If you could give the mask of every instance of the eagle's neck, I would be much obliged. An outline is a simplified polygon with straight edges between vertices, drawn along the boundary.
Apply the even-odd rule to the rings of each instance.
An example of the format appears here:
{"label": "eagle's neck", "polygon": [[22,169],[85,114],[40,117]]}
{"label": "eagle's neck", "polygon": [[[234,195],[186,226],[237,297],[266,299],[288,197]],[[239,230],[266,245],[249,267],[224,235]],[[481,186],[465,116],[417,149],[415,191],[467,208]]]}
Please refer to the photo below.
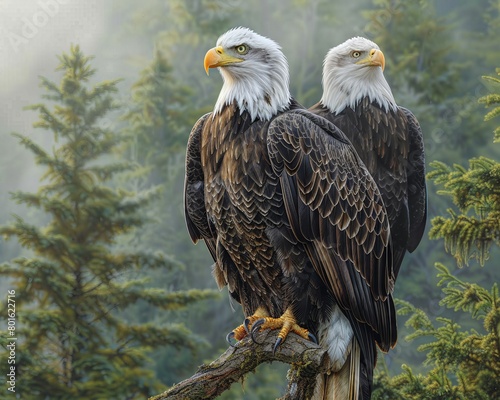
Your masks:
{"label": "eagle's neck", "polygon": [[288,86],[288,74],[287,72],[280,75],[280,67],[269,71],[244,69],[238,70],[236,66],[233,71],[229,72],[226,68],[219,68],[224,81],[223,85],[214,109],[214,116],[220,113],[225,106],[235,103],[240,111],[240,113],[247,111],[250,115],[252,121],[259,119],[265,121],[269,120],[280,112],[289,108],[291,98]]}
{"label": "eagle's neck", "polygon": [[363,98],[368,97],[371,102],[377,102],[384,111],[395,110],[397,107],[392,92],[380,68],[359,68],[353,69],[347,73],[339,73],[338,69],[329,68],[326,63],[323,75],[323,94],[320,102],[333,113],[337,114],[341,112],[347,107],[354,109]]}

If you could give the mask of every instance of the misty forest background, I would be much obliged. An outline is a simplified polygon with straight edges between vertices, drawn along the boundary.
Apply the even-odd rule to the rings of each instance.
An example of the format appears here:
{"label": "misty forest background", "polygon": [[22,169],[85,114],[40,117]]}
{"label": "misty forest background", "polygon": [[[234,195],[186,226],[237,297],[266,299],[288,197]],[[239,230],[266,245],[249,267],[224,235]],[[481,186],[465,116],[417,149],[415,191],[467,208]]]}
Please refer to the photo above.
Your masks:
{"label": "misty forest background", "polygon": [[[428,167],[429,219],[424,239],[415,253],[406,257],[394,292],[398,300],[400,334],[397,348],[379,358],[373,399],[500,399],[500,302],[497,284],[499,280],[500,184],[499,148],[500,82],[500,3],[496,0],[434,0],[276,1],[210,0],[78,1],[0,1],[0,81],[2,85],[0,115],[0,205],[0,277],[1,345],[8,345],[6,290],[16,289],[17,379],[16,394],[24,399],[102,398],[133,399],[154,395],[194,373],[199,365],[212,360],[228,347],[224,336],[243,320],[240,308],[229,300],[226,289],[219,293],[210,272],[212,261],[203,244],[192,245],[185,227],[182,201],[185,147],[191,127],[201,115],[212,110],[222,83],[216,70],[207,78],[202,65],[205,52],[231,27],[246,26],[279,42],[290,63],[292,95],[307,108],[320,99],[322,62],[327,50],[353,36],[363,35],[377,42],[386,55],[386,75],[398,103],[412,110],[419,120],[424,134]],[[268,399],[278,397],[285,390],[287,365],[262,365],[241,384],[237,383],[222,399]],[[0,398],[11,395],[7,390],[7,351],[0,353]]]}

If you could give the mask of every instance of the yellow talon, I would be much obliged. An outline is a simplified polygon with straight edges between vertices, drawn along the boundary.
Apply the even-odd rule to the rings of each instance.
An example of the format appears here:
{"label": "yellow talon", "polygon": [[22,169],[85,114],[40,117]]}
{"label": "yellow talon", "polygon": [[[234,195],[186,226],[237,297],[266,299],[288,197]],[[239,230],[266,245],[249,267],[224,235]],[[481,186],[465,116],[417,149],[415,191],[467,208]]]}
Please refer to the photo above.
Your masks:
{"label": "yellow talon", "polygon": [[238,341],[242,340],[248,333],[246,330],[244,325],[242,324],[235,328],[232,332],[233,333],[232,337]]}
{"label": "yellow talon", "polygon": [[250,332],[250,330],[254,322],[263,318],[267,318],[269,314],[267,312],[264,308],[260,307],[259,306],[252,316],[246,317],[244,323],[237,327],[226,336],[226,340],[231,344],[231,339],[235,339],[239,341],[246,337]]}
{"label": "yellow talon", "polygon": [[317,343],[316,337],[306,329],[299,326],[290,309],[287,309],[283,315],[278,318],[266,317],[262,318],[255,322],[254,322],[250,333],[254,334],[259,328],[260,330],[269,329],[274,330],[279,329],[278,338],[274,347],[274,351],[286,338],[290,332],[293,332],[306,340],[310,340]]}

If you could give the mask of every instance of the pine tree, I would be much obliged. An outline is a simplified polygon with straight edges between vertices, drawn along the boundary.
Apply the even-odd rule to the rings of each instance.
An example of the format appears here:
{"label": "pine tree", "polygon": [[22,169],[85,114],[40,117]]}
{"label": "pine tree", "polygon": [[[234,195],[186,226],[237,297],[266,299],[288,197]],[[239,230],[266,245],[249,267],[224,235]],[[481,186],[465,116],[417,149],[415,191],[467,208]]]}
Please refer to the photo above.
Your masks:
{"label": "pine tree", "polygon": [[[444,186],[441,194],[451,196],[460,213],[456,213],[453,209],[448,209],[449,217],[437,217],[433,219],[430,234],[431,238],[444,238],[446,247],[455,257],[460,265],[467,263],[470,257],[476,258],[482,265],[486,261],[489,249],[492,244],[500,245],[500,162],[484,157],[476,157],[469,160],[469,170],[457,164],[451,167],[441,162],[435,162],[430,165],[435,169],[429,173],[429,178]],[[500,116],[500,79],[486,76],[482,78],[491,83],[497,92],[480,98],[479,102],[489,106],[497,104],[485,117],[485,121]],[[500,142],[500,127],[494,130],[495,137],[493,141]],[[496,73],[500,76],[500,68]]]}
{"label": "pine tree", "polygon": [[[437,263],[439,283],[444,296],[440,304],[454,310],[456,319],[439,317],[432,321],[425,312],[404,301],[398,301],[400,314],[411,314],[406,324],[414,330],[406,339],[428,339],[417,348],[426,354],[426,364],[431,369],[425,375],[413,372],[411,367],[403,365],[403,373],[390,379],[386,372],[378,376],[373,399],[425,399],[434,400],[443,399],[488,400],[500,399],[500,294],[496,283],[489,289],[460,279],[441,263]],[[428,176],[446,189],[440,193],[451,197],[460,212],[449,210],[449,217],[435,217],[432,221],[431,238],[444,240],[446,249],[453,254],[459,266],[474,258],[482,264],[487,261],[492,245],[500,245],[500,162],[483,157],[470,159],[469,170],[459,165],[450,166],[440,162],[431,163],[433,169]],[[481,103],[497,106],[486,115],[486,120],[500,115],[500,85],[496,85],[497,93],[480,98]],[[455,320],[465,316],[470,320],[482,321],[482,329],[465,329]],[[485,77],[489,81],[500,83],[497,78]]]}
{"label": "pine tree", "polygon": [[[204,245],[194,246],[188,236],[183,215],[183,192],[185,145],[192,126],[200,114],[199,110],[193,109],[190,99],[193,92],[183,83],[174,78],[172,68],[162,53],[157,50],[151,63],[141,72],[140,77],[132,86],[132,101],[124,118],[127,123],[126,131],[130,138],[128,150],[133,161],[143,166],[142,170],[134,172],[129,180],[135,187],[144,188],[155,184],[158,188],[158,197],[150,207],[144,210],[146,218],[155,218],[157,223],[145,233],[134,237],[132,241],[136,246],[157,249],[164,249],[185,265],[181,274],[179,269],[166,273],[162,271],[145,271],[158,284],[171,287],[177,290],[186,290],[189,286],[214,288],[212,297],[221,298],[211,275],[212,260]],[[181,352],[174,348],[165,348],[155,354],[157,373],[167,385],[181,380],[191,375],[207,351],[213,352],[212,348],[198,344],[195,358],[188,348]],[[169,321],[184,321],[185,325],[199,330],[208,342],[215,343],[217,339],[223,340],[224,336],[220,330],[215,329],[218,312],[212,309],[217,305],[213,302],[203,302],[169,315]],[[130,310],[129,318],[154,314],[144,303]],[[208,337],[206,330],[209,326],[211,332],[217,332],[218,338]],[[205,327],[203,332],[197,328],[201,319]],[[225,298],[222,304],[227,311]]]}
{"label": "pine tree", "polygon": [[[160,192],[157,201],[147,211],[160,222],[148,234],[147,241],[149,246],[167,248],[170,253],[189,241],[182,213],[183,206],[182,189],[184,174],[185,147],[189,133],[200,112],[190,106],[192,91],[187,86],[175,79],[172,68],[160,51],[156,52],[151,64],[142,71],[138,80],[132,87],[132,102],[123,118],[127,124],[126,133],[130,138],[127,149],[132,161],[142,166],[143,170],[135,172],[132,181],[138,188],[146,188],[156,184]],[[182,256],[186,249],[177,254]],[[185,231],[185,235],[178,234]],[[194,248],[190,244],[189,249]],[[183,240],[179,240],[181,235]]]}
{"label": "pine tree", "polygon": [[[124,136],[111,130],[103,119],[118,108],[113,96],[117,91],[118,81],[106,81],[90,86],[89,81],[96,71],[90,65],[91,58],[83,55],[78,46],[72,46],[71,51],[60,56],[57,70],[63,75],[59,85],[42,77],[41,85],[47,93],[42,96],[53,103],[53,107],[40,103],[28,108],[39,112],[39,119],[33,126],[55,136],[55,146],[49,152],[27,136],[16,134],[21,144],[34,154],[36,163],[44,169],[43,184],[36,193],[17,192],[12,195],[16,202],[40,211],[47,224],[40,227],[17,215],[11,225],[0,227],[0,233],[6,238],[16,238],[25,250],[24,255],[0,266],[0,276],[10,280],[10,287],[15,290],[17,325],[16,372],[19,383],[15,393],[23,399],[111,399],[128,399],[143,398],[160,390],[159,383],[151,369],[151,351],[165,345],[194,348],[197,344],[191,333],[182,324],[128,323],[119,312],[140,301],[152,308],[174,310],[210,296],[205,291],[169,292],[162,289],[146,287],[147,278],[134,278],[143,267],[170,270],[180,267],[178,263],[160,252],[119,248],[119,241],[122,236],[142,227],[147,220],[139,213],[153,200],[153,192],[134,193],[114,187],[113,180],[118,174],[131,170],[133,164],[115,159],[113,152],[122,144]],[[1,304],[0,311],[5,316],[5,304]],[[10,337],[2,335],[4,346]]]}
{"label": "pine tree", "polygon": [[139,164],[148,168],[145,175],[148,181],[147,185],[154,184],[162,184],[176,173],[181,164],[183,169],[183,158],[185,151],[185,146],[192,122],[198,114],[189,107],[189,101],[192,91],[191,89],[174,78],[172,68],[160,51],[157,50],[151,64],[142,71],[139,79],[132,87],[132,103],[124,118],[129,127],[128,131],[131,137],[130,150],[132,159]]}
{"label": "pine tree", "polygon": [[[498,92],[494,93],[481,97],[478,102],[485,104],[486,107],[497,104],[493,109],[485,115],[484,120],[487,121],[491,120],[496,117],[500,116],[500,78],[492,76],[483,76],[483,79],[489,83],[490,83],[492,88]],[[494,143],[500,143],[500,126],[494,130]],[[497,75],[500,76],[500,68],[497,68],[496,71]]]}
{"label": "pine tree", "polygon": [[[437,16],[433,0],[420,0],[413,2],[406,2],[402,0],[374,0],[375,9],[364,13],[368,21],[367,29],[385,53],[389,54],[386,73],[393,89],[399,94],[399,100],[401,104],[406,103],[408,107],[413,107],[418,104],[423,105],[430,103],[437,106],[449,97],[450,92],[456,91],[457,79],[460,68],[459,64],[450,64],[450,58],[456,46],[451,37],[451,25],[444,18]],[[412,99],[416,99],[415,103],[409,104]],[[412,29],[407,28],[412,25]],[[404,93],[405,97],[401,98]]]}

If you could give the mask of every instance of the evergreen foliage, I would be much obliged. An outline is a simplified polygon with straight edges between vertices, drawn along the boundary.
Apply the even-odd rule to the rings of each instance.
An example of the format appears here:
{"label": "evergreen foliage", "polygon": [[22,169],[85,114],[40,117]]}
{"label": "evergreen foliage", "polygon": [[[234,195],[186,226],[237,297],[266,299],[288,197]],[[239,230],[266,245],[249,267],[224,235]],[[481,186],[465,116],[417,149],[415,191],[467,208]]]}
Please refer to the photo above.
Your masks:
{"label": "evergreen foliage", "polygon": [[407,336],[405,340],[413,340],[422,338],[432,340],[417,347],[419,351],[426,353],[425,365],[431,368],[426,374],[414,373],[409,365],[402,365],[403,373],[390,379],[385,372],[378,376],[372,399],[402,399],[429,400],[452,399],[475,400],[500,399],[500,385],[498,381],[500,374],[500,300],[497,283],[488,290],[476,284],[462,281],[456,277],[442,264],[437,264],[438,276],[445,296],[441,302],[442,305],[469,314],[471,318],[482,321],[483,328],[481,332],[474,329],[464,330],[453,319],[438,317],[434,323],[423,311],[404,301],[398,300],[399,313],[403,315],[411,314],[405,325],[413,329],[413,333]]}
{"label": "evergreen foliage", "polygon": [[[444,238],[446,249],[454,255],[460,265],[467,263],[471,257],[484,264],[492,244],[500,245],[500,162],[484,157],[478,157],[469,160],[469,170],[457,164],[451,167],[441,162],[434,162],[430,164],[434,169],[427,175],[438,184],[442,184],[445,188],[439,193],[452,197],[454,203],[458,208],[460,215],[452,209],[448,209],[449,217],[437,217],[432,220],[431,238]],[[479,102],[489,105],[500,104],[500,83],[497,87],[498,93],[488,95],[480,98]],[[500,115],[500,105],[485,115],[485,121]],[[500,81],[496,78],[488,77],[486,79]],[[500,128],[495,129],[495,135],[500,132]]]}
{"label": "evergreen foliage", "polygon": [[[174,79],[171,66],[160,51],[156,51],[153,60],[141,73],[139,79],[133,84],[131,102],[122,119],[128,124],[125,130],[130,140],[126,143],[130,159],[143,167],[129,176],[129,182],[137,188],[148,188],[153,185],[158,188],[158,199],[145,212],[159,223],[147,230],[147,238],[138,239],[150,248],[167,248],[174,253],[180,244],[177,235],[180,229],[185,229],[184,222],[179,216],[183,206],[181,196],[176,196],[175,200],[171,198],[173,193],[180,193],[176,187],[183,184],[185,148],[186,142],[193,123],[199,115],[199,111],[189,106],[192,92],[187,86]],[[186,244],[187,233],[182,238]],[[183,226],[177,226],[180,220]]]}
{"label": "evergreen foliage", "polygon": [[[492,93],[488,95],[481,97],[479,100],[480,103],[484,103],[486,107],[497,104],[498,105],[489,112],[484,117],[485,121],[488,121],[496,117],[500,116],[500,79],[496,77],[492,76],[483,76],[483,79],[490,85],[495,88],[498,93]],[[494,142],[500,142],[500,126],[494,130]],[[497,75],[500,76],[500,68],[497,68],[496,71]]]}
{"label": "evergreen foliage", "polygon": [[[118,250],[120,237],[142,227],[147,220],[139,213],[152,202],[155,192],[130,192],[113,186],[113,180],[117,174],[134,169],[131,163],[113,160],[113,150],[123,143],[124,136],[108,128],[103,118],[118,108],[114,99],[118,81],[106,81],[90,86],[89,81],[95,72],[90,63],[91,58],[83,55],[78,46],[60,56],[57,70],[63,75],[59,84],[41,77],[41,85],[46,91],[43,97],[53,103],[52,107],[42,102],[28,108],[39,112],[39,119],[33,126],[55,136],[55,146],[49,152],[27,136],[16,134],[21,144],[35,156],[36,163],[45,169],[44,183],[36,193],[16,192],[12,196],[16,202],[41,212],[47,222],[45,226],[37,226],[19,216],[11,224],[0,228],[0,232],[6,239],[16,238],[24,249],[24,255],[0,266],[0,276],[11,281],[10,287],[15,290],[17,323],[16,375],[20,383],[15,393],[23,399],[78,399],[143,398],[158,392],[161,387],[149,365],[153,362],[148,356],[153,349],[167,345],[194,349],[200,343],[183,324],[130,323],[120,317],[119,312],[139,301],[166,310],[175,310],[206,298],[211,294],[204,291],[168,292],[162,289],[147,287],[147,280],[136,276],[142,268],[172,270],[180,267],[178,262],[160,252],[133,249]],[[6,305],[2,303],[0,311],[6,316]],[[3,332],[3,343],[10,338]]]}
{"label": "evergreen foliage", "polygon": [[[183,83],[173,78],[172,68],[163,53],[157,49],[151,63],[141,72],[138,80],[133,84],[131,102],[122,119],[127,123],[125,131],[130,139],[127,143],[127,152],[132,160],[143,167],[129,176],[127,181],[135,188],[147,188],[153,185],[158,188],[158,196],[150,206],[142,210],[143,217],[157,221],[147,231],[138,233],[129,241],[139,248],[162,249],[174,256],[187,267],[171,271],[142,269],[141,275],[149,277],[155,284],[185,293],[185,299],[192,303],[195,291],[191,289],[197,286],[193,279],[205,276],[203,287],[207,287],[206,282],[213,282],[210,266],[213,262],[202,244],[196,248],[189,239],[183,216],[183,198],[181,194],[183,189],[185,145],[193,123],[201,113],[191,106],[190,98],[193,92]],[[179,346],[160,349],[155,353],[156,373],[164,384],[170,385],[181,380],[198,366],[204,352],[212,351],[207,344],[213,341],[208,336],[203,340],[192,341],[181,350]],[[213,313],[210,309],[214,302],[199,302],[197,307],[180,307],[168,314],[168,322],[180,324],[206,335],[206,332],[200,332],[199,321],[203,321],[204,328],[212,325]],[[148,320],[156,318],[163,320],[167,318],[165,314],[158,314],[143,302],[135,305],[127,315],[134,320],[138,318]],[[220,299],[219,291],[207,289],[203,291],[203,299]]]}
{"label": "evergreen foliage", "polygon": [[147,187],[151,184],[163,184],[165,180],[172,176],[180,164],[179,155],[185,153],[185,145],[194,113],[188,106],[191,90],[174,79],[172,73],[172,68],[160,52],[156,51],[155,55],[150,65],[142,71],[138,80],[132,87],[132,104],[123,118],[129,124],[128,130],[131,140],[130,146],[131,158],[140,165],[147,167]]}

